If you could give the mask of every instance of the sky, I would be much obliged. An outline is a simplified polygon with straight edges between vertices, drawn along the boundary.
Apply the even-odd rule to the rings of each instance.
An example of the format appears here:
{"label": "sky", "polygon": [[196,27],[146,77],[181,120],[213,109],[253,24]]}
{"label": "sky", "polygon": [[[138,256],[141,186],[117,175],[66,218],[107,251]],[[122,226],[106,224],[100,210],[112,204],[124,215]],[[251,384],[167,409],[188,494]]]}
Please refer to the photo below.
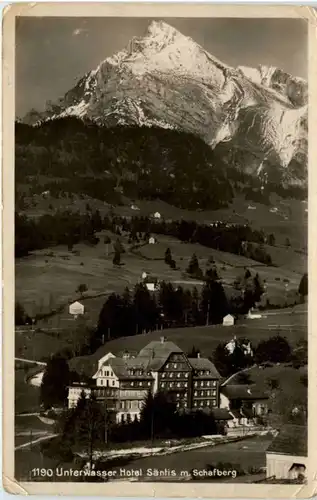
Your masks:
{"label": "sky", "polygon": [[[113,18],[19,17],[16,24],[16,116],[22,117],[32,108],[42,111],[47,100],[56,100],[70,90],[85,73],[97,67],[100,62],[117,51],[125,47],[133,36],[142,36],[153,19],[145,18]],[[260,64],[276,66],[296,76],[307,78],[307,22],[299,19],[270,19],[218,18],[210,19],[164,18],[163,20],[194,40],[214,56],[231,66],[256,66]]]}

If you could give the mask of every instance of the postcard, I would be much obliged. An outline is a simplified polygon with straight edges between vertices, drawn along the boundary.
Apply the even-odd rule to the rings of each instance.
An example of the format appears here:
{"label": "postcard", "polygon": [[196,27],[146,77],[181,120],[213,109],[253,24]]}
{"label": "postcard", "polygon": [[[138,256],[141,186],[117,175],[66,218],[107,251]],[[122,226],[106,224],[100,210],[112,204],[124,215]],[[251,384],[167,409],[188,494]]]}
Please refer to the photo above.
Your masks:
{"label": "postcard", "polygon": [[76,495],[185,497],[308,498],[316,494],[316,370],[314,366],[316,282],[316,181],[316,13],[311,7],[174,4],[100,4],[88,3],[15,4],[6,8],[3,24],[3,156],[4,396],[4,486],[10,493]]}

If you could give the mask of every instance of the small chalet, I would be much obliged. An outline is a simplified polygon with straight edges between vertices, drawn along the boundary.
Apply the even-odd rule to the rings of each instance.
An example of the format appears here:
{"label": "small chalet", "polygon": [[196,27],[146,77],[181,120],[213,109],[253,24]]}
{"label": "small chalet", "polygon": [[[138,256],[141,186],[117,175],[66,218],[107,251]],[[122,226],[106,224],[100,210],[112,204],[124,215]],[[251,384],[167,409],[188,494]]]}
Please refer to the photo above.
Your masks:
{"label": "small chalet", "polygon": [[84,314],[84,309],[85,311],[84,305],[77,301],[69,305],[69,314],[70,314],[76,318],[79,316]]}
{"label": "small chalet", "polygon": [[229,314],[227,314],[223,319],[223,326],[233,326],[235,323],[235,319],[233,315]]}
{"label": "small chalet", "polygon": [[298,425],[284,425],[280,430],[278,434],[266,451],[266,471],[267,479],[275,479],[304,480],[306,476],[306,470],[308,462],[308,452],[307,427]]}
{"label": "small chalet", "polygon": [[158,289],[157,288],[159,284],[158,278],[154,276],[149,275],[145,275],[147,276],[143,279],[143,282],[145,285],[148,291],[151,291],[153,292]]}

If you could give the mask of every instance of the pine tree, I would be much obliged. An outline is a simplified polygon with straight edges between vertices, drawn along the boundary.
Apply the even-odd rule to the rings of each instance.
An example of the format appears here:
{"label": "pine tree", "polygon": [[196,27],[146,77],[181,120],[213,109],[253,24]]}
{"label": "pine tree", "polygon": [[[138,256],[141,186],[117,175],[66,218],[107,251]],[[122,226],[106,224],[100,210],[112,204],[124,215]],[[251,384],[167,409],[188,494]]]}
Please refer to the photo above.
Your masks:
{"label": "pine tree", "polygon": [[172,256],[170,248],[167,248],[165,252],[165,255],[164,260],[166,264],[170,264],[172,260]]}
{"label": "pine tree", "polygon": [[115,253],[113,259],[113,263],[114,265],[119,266],[121,263],[121,255],[119,251],[115,251]]}
{"label": "pine tree", "polygon": [[45,408],[49,408],[55,405],[65,406],[67,399],[67,388],[69,384],[69,379],[70,375],[67,361],[63,357],[56,355],[51,358],[47,363],[43,377],[40,392],[40,398]]}
{"label": "pine tree", "polygon": [[202,276],[202,272],[200,268],[198,259],[196,255],[197,254],[193,254],[191,258],[188,266],[186,270],[186,271],[189,275],[199,278],[203,277]]}
{"label": "pine tree", "polygon": [[305,273],[302,277],[299,285],[298,292],[301,296],[303,300],[308,294],[308,273]]}

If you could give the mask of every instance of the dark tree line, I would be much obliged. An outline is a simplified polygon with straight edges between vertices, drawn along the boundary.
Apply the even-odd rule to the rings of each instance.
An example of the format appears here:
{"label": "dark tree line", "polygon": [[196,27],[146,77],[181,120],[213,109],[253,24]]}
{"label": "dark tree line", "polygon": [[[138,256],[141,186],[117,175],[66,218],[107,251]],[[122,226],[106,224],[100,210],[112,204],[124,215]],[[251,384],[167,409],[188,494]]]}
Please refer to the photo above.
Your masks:
{"label": "dark tree line", "polygon": [[16,122],[16,145],[15,156],[17,181],[25,182],[32,175],[34,180],[41,175],[62,179],[59,183],[53,180],[39,187],[58,195],[65,193],[85,194],[96,199],[113,203],[120,203],[123,195],[136,199],[160,199],[184,208],[217,208],[228,205],[233,195],[233,189],[224,169],[220,158],[216,157],[210,147],[200,138],[192,134],[153,127],[120,126],[112,128],[101,127],[91,122],[69,117],[43,123],[39,126],[33,127]]}
{"label": "dark tree line", "polygon": [[[224,223],[218,223],[217,227],[205,225],[192,221],[155,221],[148,217],[135,217],[129,218],[108,215],[102,218],[98,210],[94,211],[87,210],[84,214],[77,212],[59,210],[52,214],[45,214],[35,220],[19,214],[15,213],[15,253],[18,258],[26,255],[34,250],[65,243],[70,251],[76,243],[83,241],[93,245],[98,243],[95,233],[103,229],[111,230],[114,234],[119,235],[124,232],[128,233],[130,243],[140,241],[140,233],[144,239],[151,233],[173,236],[183,242],[198,243],[207,247],[244,256],[269,265],[272,261],[270,256],[264,248],[266,237],[263,231],[257,231],[243,225],[228,226]],[[171,255],[167,254],[164,261],[175,268],[175,262]],[[120,250],[115,248],[115,264],[120,264]]]}
{"label": "dark tree line", "polygon": [[258,274],[253,277],[250,275],[246,280],[245,290],[240,290],[240,301],[238,305],[237,296],[228,299],[225,290],[220,281],[213,279],[207,279],[200,293],[196,287],[191,290],[180,287],[175,288],[171,283],[161,282],[158,289],[155,293],[149,292],[145,284],[141,283],[136,285],[132,293],[126,288],[123,294],[111,294],[101,309],[98,324],[98,335],[100,341],[118,337],[137,334],[163,328],[205,325],[222,323],[224,316],[229,313],[244,314],[259,300],[263,291]]}

